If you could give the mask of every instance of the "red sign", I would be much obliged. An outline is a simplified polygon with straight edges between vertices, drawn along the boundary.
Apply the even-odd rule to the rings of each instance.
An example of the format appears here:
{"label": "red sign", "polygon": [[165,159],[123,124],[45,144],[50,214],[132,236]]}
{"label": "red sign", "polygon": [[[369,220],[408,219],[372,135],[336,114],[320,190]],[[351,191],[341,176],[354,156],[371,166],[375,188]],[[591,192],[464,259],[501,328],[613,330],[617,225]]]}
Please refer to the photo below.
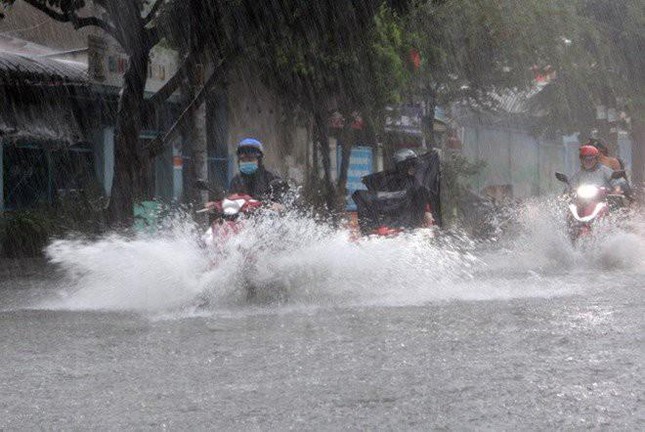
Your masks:
{"label": "red sign", "polygon": [[419,70],[421,63],[421,58],[420,53],[414,48],[410,50],[410,61],[411,61],[413,65],[415,70]]}

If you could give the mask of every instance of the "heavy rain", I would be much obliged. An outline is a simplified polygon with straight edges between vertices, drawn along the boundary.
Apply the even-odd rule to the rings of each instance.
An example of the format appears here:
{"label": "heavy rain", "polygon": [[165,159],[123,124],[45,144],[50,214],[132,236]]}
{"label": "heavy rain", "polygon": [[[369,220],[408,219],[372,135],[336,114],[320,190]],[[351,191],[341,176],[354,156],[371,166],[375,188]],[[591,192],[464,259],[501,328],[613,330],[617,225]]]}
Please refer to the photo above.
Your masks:
{"label": "heavy rain", "polygon": [[643,358],[645,261],[645,2],[641,0],[0,0],[0,430],[645,430]]}

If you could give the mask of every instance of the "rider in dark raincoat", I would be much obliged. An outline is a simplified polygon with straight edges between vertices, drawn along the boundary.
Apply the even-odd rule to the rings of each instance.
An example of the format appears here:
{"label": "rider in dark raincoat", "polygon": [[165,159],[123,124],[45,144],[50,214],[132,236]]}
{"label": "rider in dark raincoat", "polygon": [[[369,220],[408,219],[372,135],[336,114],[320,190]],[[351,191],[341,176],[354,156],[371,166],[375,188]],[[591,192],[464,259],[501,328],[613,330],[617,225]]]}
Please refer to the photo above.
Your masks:
{"label": "rider in dark raincoat", "polygon": [[246,138],[239,142],[237,149],[238,165],[240,173],[232,178],[230,186],[229,193],[245,194],[261,201],[275,201],[279,198],[274,186],[281,178],[264,167],[263,163],[264,147],[260,141],[252,138]]}

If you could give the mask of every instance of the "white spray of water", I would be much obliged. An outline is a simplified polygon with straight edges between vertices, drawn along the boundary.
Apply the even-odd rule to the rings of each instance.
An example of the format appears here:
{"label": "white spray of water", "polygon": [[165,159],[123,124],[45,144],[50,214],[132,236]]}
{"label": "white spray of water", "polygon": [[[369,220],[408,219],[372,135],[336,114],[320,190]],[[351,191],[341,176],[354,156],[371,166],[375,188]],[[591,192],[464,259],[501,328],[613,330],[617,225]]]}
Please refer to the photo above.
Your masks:
{"label": "white spray of water", "polygon": [[199,250],[190,229],[182,223],[174,228],[170,236],[145,237],[133,239],[113,234],[98,241],[64,240],[56,241],[48,247],[47,254],[51,261],[61,266],[69,276],[61,286],[59,300],[49,303],[50,307],[76,310],[93,309],[155,311],[182,306],[193,299],[199,292],[199,279],[207,265],[207,258]]}
{"label": "white spray of water", "polygon": [[357,242],[350,241],[347,231],[336,231],[309,218],[292,215],[280,219],[262,218],[249,224],[240,234],[230,239],[219,253],[209,253],[199,244],[195,226],[182,219],[154,237],[131,238],[115,235],[93,242],[70,240],[57,241],[48,248],[49,258],[69,272],[69,278],[61,288],[61,297],[43,307],[70,309],[128,310],[156,313],[194,313],[197,308],[208,311],[247,306],[247,287],[254,286],[263,302],[262,292],[279,293],[289,306],[414,305],[440,300],[482,300],[571,294],[581,290],[584,281],[569,276],[590,270],[599,271],[599,265],[639,272],[645,270],[645,224],[632,223],[633,227],[608,234],[592,251],[577,250],[569,242],[558,214],[550,203],[535,201],[519,209],[516,219],[519,232],[509,241],[483,247],[462,236],[446,235],[432,240],[424,232],[391,238],[364,239]]}

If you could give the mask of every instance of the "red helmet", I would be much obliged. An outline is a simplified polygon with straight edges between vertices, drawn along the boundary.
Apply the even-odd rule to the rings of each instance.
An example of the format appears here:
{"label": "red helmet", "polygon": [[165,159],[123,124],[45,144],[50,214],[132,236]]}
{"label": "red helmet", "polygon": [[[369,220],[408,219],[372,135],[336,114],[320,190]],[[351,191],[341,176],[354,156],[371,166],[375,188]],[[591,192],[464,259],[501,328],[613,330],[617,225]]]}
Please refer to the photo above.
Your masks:
{"label": "red helmet", "polygon": [[599,151],[596,147],[589,145],[585,145],[581,147],[580,148],[580,157],[587,157],[591,156],[592,157],[598,157],[599,155]]}

